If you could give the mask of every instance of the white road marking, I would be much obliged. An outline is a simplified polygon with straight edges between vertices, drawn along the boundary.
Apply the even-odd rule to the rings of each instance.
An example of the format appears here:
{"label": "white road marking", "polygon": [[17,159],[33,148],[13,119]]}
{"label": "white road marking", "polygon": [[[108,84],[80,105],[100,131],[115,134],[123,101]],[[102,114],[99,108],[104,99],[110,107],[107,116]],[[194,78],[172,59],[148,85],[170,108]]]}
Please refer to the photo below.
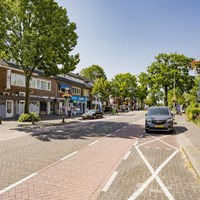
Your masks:
{"label": "white road marking", "polygon": [[142,146],[145,144],[151,143],[155,141],[159,140],[166,137],[167,137],[169,136],[164,136],[160,138],[161,139],[157,138],[154,137],[155,139],[148,141],[144,143],[142,143],[139,145],[137,145],[139,146],[137,147]]}
{"label": "white road marking", "polygon": [[77,151],[74,152],[60,159],[61,161],[66,159],[72,156],[77,153],[79,152]]}
{"label": "white road marking", "polygon": [[149,148],[147,149],[151,148],[149,146],[145,146],[144,148]]}
{"label": "white road marking", "polygon": [[0,194],[2,194],[7,191],[13,188],[27,180],[31,178],[37,174],[38,173],[34,173],[32,174],[29,176],[28,176],[21,180],[7,187],[0,191]]}
{"label": "white road marking", "polygon": [[159,141],[174,149],[176,150],[179,149],[165,142],[160,139],[158,139]]}
{"label": "white road marking", "polygon": [[1,142],[9,140],[14,139],[18,137],[21,137],[19,136],[15,136],[13,137],[2,139],[0,141]]}
{"label": "white road marking", "polygon": [[[146,142],[135,147],[139,154],[142,159],[148,168],[152,175],[152,176],[148,178],[136,192],[134,192],[128,200],[135,200],[148,186],[154,179],[156,179],[161,188],[165,194],[168,198],[170,200],[175,200],[171,193],[169,191],[166,187],[162,181],[159,177],[158,175],[162,169],[179,151],[176,147],[174,147],[171,145],[167,143],[162,141],[160,137],[160,139],[153,136],[154,140]],[[160,141],[161,141],[167,145],[172,147],[173,148],[177,150],[169,156],[154,172],[154,170],[150,164],[139,149],[138,147],[149,143],[157,140]],[[160,149],[161,148],[155,147],[156,149]],[[163,136],[162,138],[164,138]],[[146,146],[145,148],[147,148]]]}
{"label": "white road marking", "polygon": [[118,173],[119,172],[115,171],[107,183],[102,190],[104,192],[106,192],[109,188],[115,179]]}
{"label": "white road marking", "polygon": [[100,141],[98,140],[95,141],[89,144],[89,146],[91,146]]}
{"label": "white road marking", "polygon": [[148,178],[142,186],[135,192],[134,192],[128,200],[135,200],[148,186],[154,179],[156,179],[158,183],[169,200],[175,200],[174,198],[168,190],[164,184],[158,176],[159,173],[166,164],[180,151],[178,150],[177,150],[170,156],[158,167],[156,171],[154,171],[152,167],[142,153],[137,146],[136,149],[144,162],[152,174],[152,176]]}
{"label": "white road marking", "polygon": [[135,147],[137,145],[139,141],[137,140],[134,144]]}
{"label": "white road marking", "polygon": [[158,147],[154,147],[156,148],[155,149],[160,150],[162,149]]}
{"label": "white road marking", "polygon": [[130,152],[129,150],[123,159],[124,160],[126,160],[128,158],[131,153],[131,150]]}

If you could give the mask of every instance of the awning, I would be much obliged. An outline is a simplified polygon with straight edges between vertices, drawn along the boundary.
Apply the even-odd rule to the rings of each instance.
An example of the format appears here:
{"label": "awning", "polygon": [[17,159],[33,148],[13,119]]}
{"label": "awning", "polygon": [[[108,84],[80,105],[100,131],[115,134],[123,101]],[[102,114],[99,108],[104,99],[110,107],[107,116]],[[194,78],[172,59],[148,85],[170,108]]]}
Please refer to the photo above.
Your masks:
{"label": "awning", "polygon": [[59,83],[60,88],[65,89],[69,88],[70,90],[70,86],[66,84],[62,83]]}

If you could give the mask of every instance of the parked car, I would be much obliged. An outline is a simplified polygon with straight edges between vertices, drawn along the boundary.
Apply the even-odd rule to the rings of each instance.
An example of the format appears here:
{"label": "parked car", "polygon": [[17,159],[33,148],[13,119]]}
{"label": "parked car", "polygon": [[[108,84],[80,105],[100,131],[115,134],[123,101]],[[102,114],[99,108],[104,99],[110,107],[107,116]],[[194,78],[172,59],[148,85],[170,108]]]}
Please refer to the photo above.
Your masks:
{"label": "parked car", "polygon": [[83,120],[86,119],[103,118],[103,112],[96,110],[88,110],[88,111],[83,114],[82,113],[82,118]]}
{"label": "parked car", "polygon": [[160,107],[149,107],[146,115],[145,122],[145,132],[147,133],[153,131],[151,132],[159,131],[166,132],[164,131],[173,133],[174,131],[173,123],[174,117],[174,116],[171,111],[169,107],[162,106]]}

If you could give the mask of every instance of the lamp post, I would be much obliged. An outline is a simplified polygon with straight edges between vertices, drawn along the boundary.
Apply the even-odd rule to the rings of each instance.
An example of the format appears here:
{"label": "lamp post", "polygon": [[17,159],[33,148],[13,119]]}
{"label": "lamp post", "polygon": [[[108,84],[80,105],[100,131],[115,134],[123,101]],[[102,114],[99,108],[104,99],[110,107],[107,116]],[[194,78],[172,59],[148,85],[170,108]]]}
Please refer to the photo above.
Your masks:
{"label": "lamp post", "polygon": [[175,73],[175,69],[174,72],[174,92],[172,102],[173,100],[173,111],[175,115],[175,109],[176,111],[175,107],[175,104],[177,100],[176,99],[176,84]]}

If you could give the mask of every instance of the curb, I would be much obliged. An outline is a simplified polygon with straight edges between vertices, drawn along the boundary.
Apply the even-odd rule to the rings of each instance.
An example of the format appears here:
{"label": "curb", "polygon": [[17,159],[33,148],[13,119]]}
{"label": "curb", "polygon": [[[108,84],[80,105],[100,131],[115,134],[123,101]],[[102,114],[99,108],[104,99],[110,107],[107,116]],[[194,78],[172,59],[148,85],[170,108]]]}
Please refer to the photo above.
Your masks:
{"label": "curb", "polygon": [[177,134],[176,137],[178,141],[181,146],[181,150],[182,148],[185,155],[186,155],[191,164],[193,169],[194,169],[195,173],[196,174],[198,179],[200,179],[200,153],[196,148],[195,150],[195,146],[188,140],[184,134],[180,133],[176,130]]}

